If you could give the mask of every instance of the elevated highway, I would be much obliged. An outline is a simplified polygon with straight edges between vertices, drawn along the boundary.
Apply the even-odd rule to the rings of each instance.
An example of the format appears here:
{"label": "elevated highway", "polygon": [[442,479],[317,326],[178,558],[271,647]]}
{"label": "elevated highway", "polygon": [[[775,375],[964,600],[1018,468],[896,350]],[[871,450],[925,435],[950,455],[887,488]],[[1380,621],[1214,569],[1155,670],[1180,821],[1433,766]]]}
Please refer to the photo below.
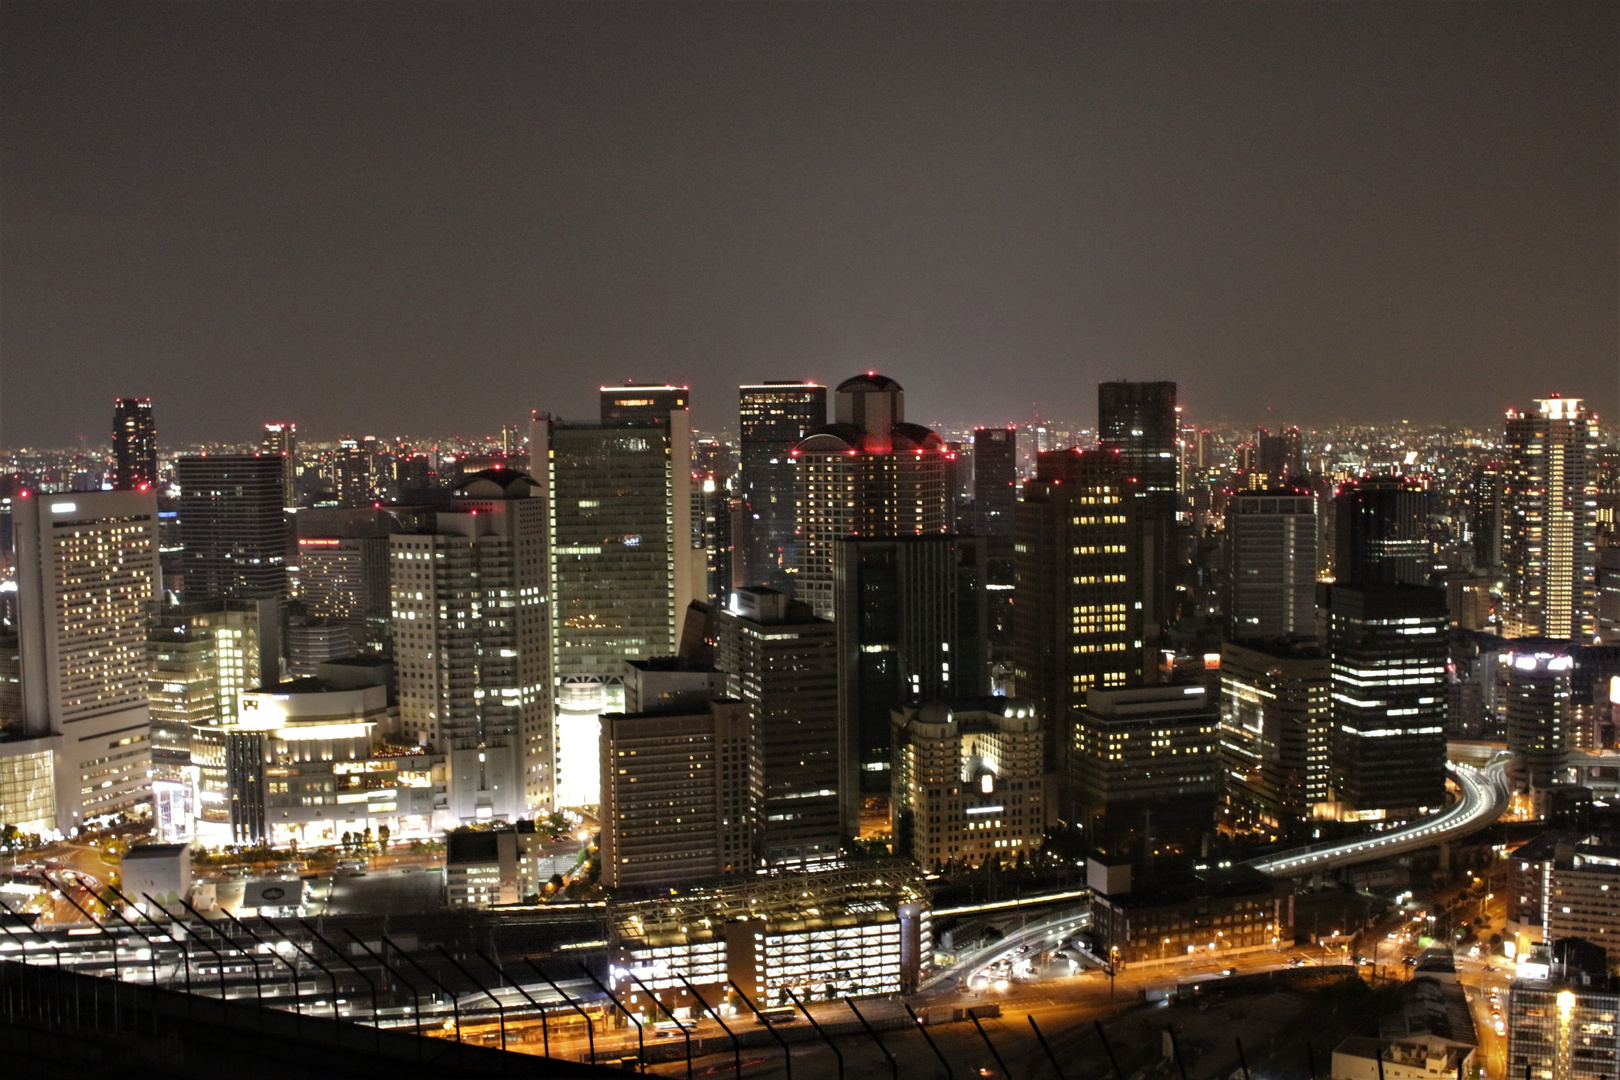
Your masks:
{"label": "elevated highway", "polygon": [[1506,761],[1500,757],[1482,768],[1451,761],[1446,766],[1457,782],[1463,796],[1442,813],[1397,830],[1335,844],[1312,845],[1250,863],[1261,872],[1276,877],[1297,877],[1417,850],[1474,833],[1494,823],[1507,808],[1510,794],[1505,774]]}

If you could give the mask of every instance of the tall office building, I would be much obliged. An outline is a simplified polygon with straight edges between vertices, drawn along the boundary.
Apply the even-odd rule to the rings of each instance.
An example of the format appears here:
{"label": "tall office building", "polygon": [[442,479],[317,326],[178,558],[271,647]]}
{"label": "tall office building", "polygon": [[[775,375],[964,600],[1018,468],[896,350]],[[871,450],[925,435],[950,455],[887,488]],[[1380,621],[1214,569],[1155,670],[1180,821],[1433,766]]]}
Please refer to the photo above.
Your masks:
{"label": "tall office building", "polygon": [[1330,662],[1325,649],[1315,640],[1225,643],[1221,652],[1221,719],[1219,752],[1222,777],[1220,808],[1222,826],[1229,830],[1286,838],[1299,835],[1317,805],[1328,801],[1330,782]]}
{"label": "tall office building", "polygon": [[115,404],[113,427],[114,470],[112,485],[115,490],[135,490],[155,488],[158,482],[157,451],[154,414],[150,398],[118,398]]}
{"label": "tall office building", "polygon": [[1332,756],[1334,797],[1343,820],[1402,820],[1443,805],[1445,794],[1445,734],[1449,621],[1444,590],[1402,585],[1357,587],[1334,585],[1324,587],[1329,652],[1332,666]]}
{"label": "tall office building", "polygon": [[1233,494],[1227,505],[1225,528],[1230,562],[1229,634],[1236,639],[1312,636],[1315,632],[1316,549],[1317,537],[1316,500],[1312,495],[1294,492],[1257,492]]}
{"label": "tall office building", "polygon": [[187,600],[214,597],[249,598],[285,597],[288,590],[287,562],[289,531],[283,503],[282,458],[257,454],[192,456],[176,458],[175,469],[181,490],[179,505],[184,591]]}
{"label": "tall office building", "polygon": [[1502,485],[1503,547],[1503,632],[1505,636],[1590,640],[1595,630],[1595,506],[1590,492],[1591,466],[1597,443],[1597,425],[1578,398],[1539,399],[1536,414],[1508,412]]}
{"label": "tall office building", "polygon": [[1468,527],[1473,543],[1474,566],[1482,570],[1502,566],[1503,535],[1502,492],[1503,462],[1489,461],[1476,464],[1471,473],[1467,494]]}
{"label": "tall office building", "polygon": [[740,387],[739,402],[741,533],[737,540],[741,554],[739,580],[745,584],[762,584],[781,590],[789,590],[796,557],[796,489],[794,447],[810,433],[826,424],[826,387],[812,382],[769,381]]}
{"label": "tall office building", "polygon": [[449,508],[439,511],[432,531],[390,536],[394,657],[401,729],[407,737],[447,755],[450,767],[449,811],[461,821],[513,820],[553,804],[554,778],[546,499],[530,476],[513,470],[487,470],[464,478],[455,488]]}
{"label": "tall office building", "polygon": [[629,714],[611,713],[601,717],[601,882],[610,889],[667,888],[714,877],[752,873],[756,866],[762,775],[757,724],[745,703],[724,698],[705,702],[684,703],[656,711]]}
{"label": "tall office building", "polygon": [[973,437],[973,483],[974,533],[986,539],[1011,541],[1014,530],[1014,515],[1018,499],[1016,441],[1017,428],[976,428]]}
{"label": "tall office building", "polygon": [[842,815],[844,835],[857,835],[861,797],[888,796],[892,758],[890,713],[907,702],[981,697],[989,692],[988,651],[984,578],[984,543],[981,538],[946,535],[923,535],[879,539],[849,538],[836,542],[835,565]]}
{"label": "tall office building", "polygon": [[160,819],[175,806],[185,806],[196,820],[197,838],[210,843],[230,843],[229,785],[225,752],[225,728],[238,722],[240,695],[260,687],[274,687],[280,680],[280,607],[276,599],[246,600],[215,598],[156,607],[147,628],[148,684],[155,812]]}
{"label": "tall office building", "polygon": [[705,573],[696,598],[719,606],[727,601],[733,585],[736,548],[733,535],[733,527],[738,501],[732,494],[732,479],[713,472],[701,472],[693,474],[691,489],[694,544],[704,552]]}
{"label": "tall office building", "polygon": [[1179,557],[1181,498],[1178,444],[1180,421],[1175,382],[1107,382],[1099,384],[1098,407],[1099,449],[1118,452],[1128,476],[1134,479],[1133,495],[1140,507],[1136,528],[1142,537],[1134,554],[1141,562],[1140,586],[1145,636],[1153,638],[1175,618],[1174,599]]}
{"label": "tall office building", "polygon": [[[1130,496],[1131,483],[1120,455],[1111,452],[1067,450],[1039,454],[1035,478],[1026,483],[1016,511],[1014,677],[1018,695],[1032,701],[1045,726],[1049,794],[1058,799],[1068,767],[1073,712],[1091,689],[1117,689],[1141,683],[1143,672],[1142,612],[1139,607],[1141,563],[1130,556],[1140,504]],[[1054,813],[1067,814],[1055,804]]]}
{"label": "tall office building", "polygon": [[1334,499],[1335,581],[1344,584],[1391,584],[1428,585],[1435,558],[1428,535],[1431,495],[1422,482],[1399,477],[1368,477],[1343,486]]}
{"label": "tall office building", "polygon": [[1075,815],[1092,849],[1133,860],[1153,854],[1197,851],[1203,836],[1214,828],[1218,765],[1216,754],[1218,711],[1204,687],[1174,684],[1132,689],[1089,691],[1076,714],[1068,775]]}
{"label": "tall office building", "polygon": [[263,435],[260,449],[263,454],[281,457],[283,465],[283,502],[285,507],[293,507],[297,502],[298,461],[297,456],[297,425],[290,422],[272,422],[263,424]]}
{"label": "tall office building", "polygon": [[771,587],[736,588],[730,607],[715,612],[717,666],[727,674],[727,695],[746,703],[758,727],[763,771],[764,824],[761,854],[767,865],[812,864],[836,858],[841,850],[838,665],[836,627],[832,622],[813,616],[808,606]]}
{"label": "tall office building", "polygon": [[623,662],[676,654],[680,620],[692,600],[704,591],[705,551],[692,545],[691,435],[685,388],[665,386],[603,387],[601,424],[568,425],[536,412],[530,435],[530,455],[537,479],[549,494],[553,612],[552,670],[558,790],[569,797],[597,790],[600,715],[623,710]]}
{"label": "tall office building", "polygon": [[904,392],[896,381],[872,372],[843,381],[836,390],[835,422],[813,432],[791,452],[796,459],[798,543],[793,584],[794,593],[821,617],[835,617],[834,555],[837,542],[848,536],[873,537],[943,534],[947,527],[947,479],[948,451],[938,435],[926,427],[904,422]]}
{"label": "tall office building", "polygon": [[134,490],[53,495],[26,494],[13,504],[18,577],[18,618],[24,734],[29,737],[60,737],[55,773],[58,828],[63,831],[135,812],[150,795],[148,776],[151,764],[147,675],[146,624],[154,601],[161,595],[155,492]]}
{"label": "tall office building", "polygon": [[1291,478],[1303,476],[1305,472],[1302,435],[1299,427],[1290,427],[1274,434],[1263,428],[1257,430],[1255,440],[1259,469],[1274,486],[1286,486]]}
{"label": "tall office building", "polygon": [[375,439],[369,436],[364,438],[346,437],[340,439],[334,464],[337,496],[340,506],[354,508],[368,506],[375,502],[381,494],[381,477],[378,473],[376,459],[378,447]]}

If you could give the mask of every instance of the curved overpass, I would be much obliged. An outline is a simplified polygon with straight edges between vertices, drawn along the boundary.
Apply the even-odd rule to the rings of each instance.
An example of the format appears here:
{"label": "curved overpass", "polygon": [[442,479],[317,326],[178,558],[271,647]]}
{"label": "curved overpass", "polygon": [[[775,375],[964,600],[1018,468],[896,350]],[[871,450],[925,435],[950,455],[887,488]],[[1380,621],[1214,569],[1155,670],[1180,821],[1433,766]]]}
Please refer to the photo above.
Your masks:
{"label": "curved overpass", "polygon": [[1504,761],[1494,761],[1484,769],[1449,761],[1446,768],[1456,777],[1463,798],[1439,815],[1395,831],[1340,843],[1299,849],[1250,864],[1265,874],[1282,877],[1300,876],[1419,849],[1471,834],[1493,823],[1507,807],[1509,798]]}

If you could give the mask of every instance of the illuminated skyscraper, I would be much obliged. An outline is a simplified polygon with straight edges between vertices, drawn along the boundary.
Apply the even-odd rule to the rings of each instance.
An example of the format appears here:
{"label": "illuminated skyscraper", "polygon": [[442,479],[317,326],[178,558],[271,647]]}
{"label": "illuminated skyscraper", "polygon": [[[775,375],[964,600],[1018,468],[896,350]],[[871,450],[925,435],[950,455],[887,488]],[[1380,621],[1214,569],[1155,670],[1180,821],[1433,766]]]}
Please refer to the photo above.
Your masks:
{"label": "illuminated skyscraper", "polygon": [[284,506],[291,507],[297,503],[297,427],[295,423],[285,422],[264,423],[261,453],[281,457],[283,464]]}
{"label": "illuminated skyscraper", "polygon": [[513,470],[487,470],[467,477],[456,486],[450,506],[437,514],[433,530],[390,536],[394,658],[401,730],[410,738],[448,756],[451,769],[449,811],[460,820],[516,819],[553,805],[554,782],[546,499],[530,476]]}
{"label": "illuminated skyscraper", "polygon": [[793,585],[794,593],[822,617],[835,617],[834,554],[838,540],[853,536],[868,538],[943,534],[947,527],[947,448],[938,435],[926,427],[904,422],[904,392],[896,381],[872,372],[843,381],[836,391],[835,422],[813,432],[796,446],[798,544]]}
{"label": "illuminated skyscraper", "polygon": [[287,563],[289,532],[283,502],[283,464],[280,456],[256,455],[207,455],[176,458],[175,469],[181,490],[179,506],[185,596],[189,600],[217,597],[248,598],[286,597],[288,586]]}
{"label": "illuminated skyscraper", "polygon": [[115,490],[133,490],[156,487],[158,480],[156,433],[151,398],[120,398],[116,400],[113,426],[114,470],[112,485]]}
{"label": "illuminated skyscraper", "polygon": [[1344,820],[1403,820],[1445,804],[1445,734],[1449,621],[1444,590],[1403,585],[1347,586],[1326,586],[1329,654],[1332,666],[1332,763],[1334,794]]}
{"label": "illuminated skyscraper", "polygon": [[1509,412],[1506,427],[1506,454],[1502,479],[1503,542],[1503,633],[1507,636],[1591,640],[1595,630],[1595,503],[1590,489],[1592,460],[1597,442],[1597,425],[1578,398],[1540,398],[1535,415]]}
{"label": "illuminated skyscraper", "polygon": [[1140,684],[1143,672],[1142,614],[1139,606],[1141,562],[1131,556],[1140,504],[1129,495],[1131,484],[1119,455],[1111,452],[1067,450],[1039,454],[1035,479],[1026,482],[1016,511],[1014,675],[1018,696],[1032,700],[1044,726],[1048,773],[1066,775],[1074,712],[1090,690],[1122,688]]}
{"label": "illuminated skyscraper", "polygon": [[769,382],[739,387],[739,402],[741,534],[737,539],[742,563],[739,580],[746,584],[763,584],[779,590],[789,589],[796,548],[796,492],[794,447],[812,431],[826,424],[826,387],[810,382]]}
{"label": "illuminated skyscraper", "polygon": [[1223,825],[1235,832],[1251,832],[1282,838],[1298,835],[1317,805],[1327,801],[1329,792],[1330,660],[1319,642],[1308,641],[1225,643],[1221,655],[1221,720],[1219,749],[1222,777],[1220,804]]}
{"label": "illuminated skyscraper", "polygon": [[24,496],[14,501],[24,733],[34,737],[54,735],[61,739],[56,768],[58,828],[65,830],[133,811],[149,797],[150,753],[146,627],[155,600],[161,595],[155,492],[150,490]]}
{"label": "illuminated skyscraper", "polygon": [[1139,583],[1145,635],[1153,639],[1174,616],[1173,602],[1178,566],[1179,518],[1182,508],[1178,446],[1180,421],[1175,382],[1107,382],[1099,384],[1098,415],[1099,448],[1119,453],[1140,508],[1136,526],[1142,537],[1134,554],[1143,564]]}

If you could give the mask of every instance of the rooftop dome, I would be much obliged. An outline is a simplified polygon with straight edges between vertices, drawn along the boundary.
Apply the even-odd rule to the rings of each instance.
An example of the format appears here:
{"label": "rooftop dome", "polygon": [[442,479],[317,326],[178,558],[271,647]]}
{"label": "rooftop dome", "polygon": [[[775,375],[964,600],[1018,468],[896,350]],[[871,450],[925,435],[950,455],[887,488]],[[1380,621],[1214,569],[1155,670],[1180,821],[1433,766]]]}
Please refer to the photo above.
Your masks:
{"label": "rooftop dome", "polygon": [[904,389],[893,379],[875,372],[870,371],[845,380],[836,387],[836,393],[857,392],[869,390],[883,392],[900,391]]}
{"label": "rooftop dome", "polygon": [[470,474],[455,484],[452,490],[455,497],[473,499],[504,499],[529,497],[537,482],[526,472],[514,469],[492,468]]}

